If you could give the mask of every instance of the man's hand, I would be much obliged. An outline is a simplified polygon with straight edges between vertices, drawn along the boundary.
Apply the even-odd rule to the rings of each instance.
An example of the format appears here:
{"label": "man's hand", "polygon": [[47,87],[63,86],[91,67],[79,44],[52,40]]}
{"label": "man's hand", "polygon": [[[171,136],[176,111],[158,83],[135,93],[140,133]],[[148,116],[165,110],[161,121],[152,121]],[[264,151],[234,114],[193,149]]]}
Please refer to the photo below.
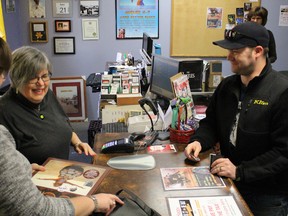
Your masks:
{"label": "man's hand", "polygon": [[222,176],[232,178],[230,179],[235,180],[236,178],[236,166],[227,158],[219,158],[212,163],[211,168],[211,173],[213,174],[217,174],[218,176]]}
{"label": "man's hand", "polygon": [[187,158],[188,159],[193,161],[198,162],[199,160],[198,156],[202,148],[200,143],[197,141],[195,141],[191,143],[186,146],[184,153]]}

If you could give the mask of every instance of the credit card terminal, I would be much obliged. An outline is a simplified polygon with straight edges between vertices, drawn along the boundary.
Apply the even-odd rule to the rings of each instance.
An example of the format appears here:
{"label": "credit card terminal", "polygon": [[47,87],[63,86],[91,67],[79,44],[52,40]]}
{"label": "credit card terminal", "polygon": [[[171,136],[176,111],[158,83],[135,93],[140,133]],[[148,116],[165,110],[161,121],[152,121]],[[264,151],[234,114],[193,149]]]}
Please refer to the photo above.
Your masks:
{"label": "credit card terminal", "polygon": [[120,152],[130,153],[134,152],[134,144],[132,140],[128,138],[121,138],[123,139],[119,139],[108,142],[103,145],[101,149],[101,153],[122,153]]}

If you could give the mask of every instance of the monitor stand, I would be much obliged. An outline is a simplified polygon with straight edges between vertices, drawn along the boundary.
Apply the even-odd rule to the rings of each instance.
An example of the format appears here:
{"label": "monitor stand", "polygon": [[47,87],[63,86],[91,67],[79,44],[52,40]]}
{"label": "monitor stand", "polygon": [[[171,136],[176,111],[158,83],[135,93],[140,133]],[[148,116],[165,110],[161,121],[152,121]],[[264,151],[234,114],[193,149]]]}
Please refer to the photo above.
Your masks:
{"label": "monitor stand", "polygon": [[156,105],[159,104],[159,105],[164,112],[167,110],[170,104],[170,101],[169,100],[162,97],[157,96],[156,99],[153,100],[153,101]]}

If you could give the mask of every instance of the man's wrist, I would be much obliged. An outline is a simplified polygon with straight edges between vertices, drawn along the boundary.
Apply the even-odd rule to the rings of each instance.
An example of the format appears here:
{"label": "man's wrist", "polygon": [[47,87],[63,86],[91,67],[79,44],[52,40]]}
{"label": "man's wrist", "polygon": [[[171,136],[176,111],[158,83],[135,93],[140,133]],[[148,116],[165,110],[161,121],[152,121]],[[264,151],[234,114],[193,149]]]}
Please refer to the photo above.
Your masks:
{"label": "man's wrist", "polygon": [[92,195],[88,196],[88,197],[93,200],[94,204],[94,208],[93,212],[97,212],[98,208],[98,202],[97,198],[93,195]]}
{"label": "man's wrist", "polygon": [[241,176],[240,169],[237,165],[236,170],[236,176],[235,181],[241,181]]}

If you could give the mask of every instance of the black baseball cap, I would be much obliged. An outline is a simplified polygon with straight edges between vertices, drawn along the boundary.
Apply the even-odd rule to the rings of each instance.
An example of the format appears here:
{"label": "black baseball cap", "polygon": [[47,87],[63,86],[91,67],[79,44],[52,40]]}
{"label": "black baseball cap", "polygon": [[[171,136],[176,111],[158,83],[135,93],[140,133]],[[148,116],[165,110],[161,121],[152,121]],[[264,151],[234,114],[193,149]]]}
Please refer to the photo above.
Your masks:
{"label": "black baseball cap", "polygon": [[224,40],[216,41],[213,42],[214,45],[217,45],[225,49],[229,49],[230,50],[234,49],[238,49],[246,47],[252,47],[261,46],[264,48],[268,47],[269,41],[269,36],[268,32],[265,27],[261,25],[254,22],[246,22],[236,26],[231,30],[225,30],[225,38]]}

